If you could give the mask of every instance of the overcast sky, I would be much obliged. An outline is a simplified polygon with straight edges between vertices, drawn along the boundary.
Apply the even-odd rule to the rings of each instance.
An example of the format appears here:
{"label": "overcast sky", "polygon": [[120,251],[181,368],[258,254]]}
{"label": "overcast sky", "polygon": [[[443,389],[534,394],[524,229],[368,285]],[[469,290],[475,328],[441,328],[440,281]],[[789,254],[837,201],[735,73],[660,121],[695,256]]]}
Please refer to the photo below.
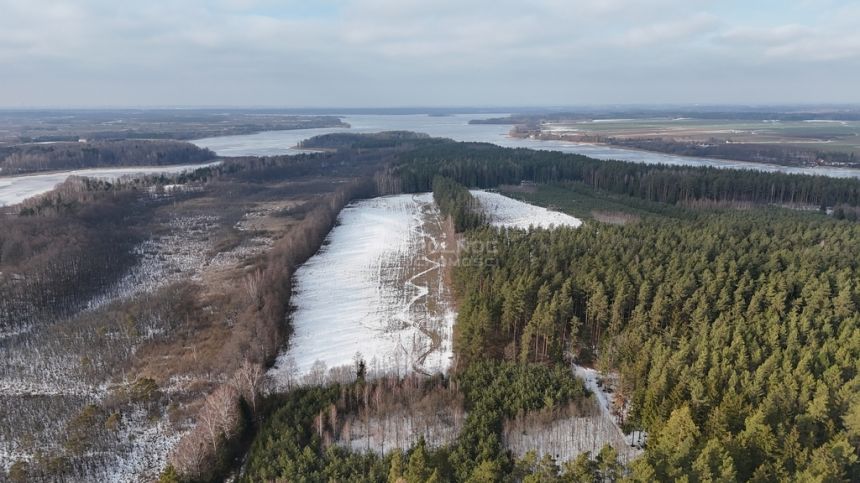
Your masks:
{"label": "overcast sky", "polygon": [[320,0],[298,1],[240,0],[66,0],[0,0],[0,106],[160,106],[175,105],[313,107],[420,106],[516,106],[636,103],[783,103],[860,102],[860,2],[845,0],[591,0],[424,0]]}

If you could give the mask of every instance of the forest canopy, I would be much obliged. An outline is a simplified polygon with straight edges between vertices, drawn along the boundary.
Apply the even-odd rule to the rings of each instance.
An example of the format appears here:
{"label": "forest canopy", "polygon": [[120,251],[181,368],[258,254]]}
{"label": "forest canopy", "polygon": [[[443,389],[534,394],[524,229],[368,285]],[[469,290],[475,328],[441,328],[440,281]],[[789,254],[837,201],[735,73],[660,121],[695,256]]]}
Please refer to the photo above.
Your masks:
{"label": "forest canopy", "polygon": [[703,200],[717,202],[748,202],[768,204],[797,204],[832,207],[838,204],[853,206],[860,204],[860,180],[746,170],[648,164],[599,160],[580,155],[538,150],[502,148],[491,144],[439,142],[401,153],[396,171],[406,192],[430,191],[435,175],[442,175],[470,187],[491,188],[506,184],[517,184],[523,181],[538,183],[551,183],[563,181],[579,181],[591,187],[614,193],[671,204],[686,203]]}
{"label": "forest canopy", "polygon": [[202,163],[216,158],[215,153],[186,142],[166,140],[123,140],[121,141],[64,142],[41,144],[26,144],[0,147],[0,174],[4,175],[56,170],[65,170],[101,167],[138,166],[155,166]]}

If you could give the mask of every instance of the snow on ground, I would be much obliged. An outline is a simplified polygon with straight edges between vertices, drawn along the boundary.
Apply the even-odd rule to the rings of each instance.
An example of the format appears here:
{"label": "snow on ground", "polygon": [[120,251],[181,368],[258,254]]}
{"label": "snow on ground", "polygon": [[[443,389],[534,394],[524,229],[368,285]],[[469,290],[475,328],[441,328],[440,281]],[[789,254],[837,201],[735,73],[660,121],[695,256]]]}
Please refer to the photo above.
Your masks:
{"label": "snow on ground", "polygon": [[[81,359],[59,338],[40,339],[23,333],[0,339],[0,352],[5,360],[0,366],[0,414],[3,406],[21,401],[25,411],[41,416],[50,415],[58,426],[44,427],[32,434],[55,441],[66,423],[84,404],[98,402],[111,394],[107,383],[97,384],[80,376]],[[221,252],[209,258],[213,232],[219,225],[216,216],[183,216],[170,219],[156,235],[135,248],[140,259],[118,283],[90,301],[87,309],[94,310],[116,301],[152,292],[175,280],[199,278],[204,271],[211,268],[218,269],[265,250],[272,242],[266,237],[253,237],[226,252]],[[182,434],[170,425],[165,416],[153,421],[144,413],[137,411],[133,413],[123,413],[123,426],[113,446],[85,455],[87,473],[70,476],[73,481],[153,481],[166,463],[167,456]],[[25,447],[16,429],[0,425],[0,468],[7,468],[17,460],[29,460],[36,456],[36,450],[61,450],[61,445]],[[49,400],[71,412],[60,417],[52,406],[38,405],[41,400]],[[153,327],[152,332],[143,336],[152,336],[161,329]],[[21,342],[9,338],[21,337]]]}
{"label": "snow on ground", "polygon": [[611,412],[609,399],[609,395],[602,389],[598,383],[599,374],[594,368],[588,368],[574,364],[573,367],[575,375],[584,381],[587,389],[594,394],[602,414],[612,417]]}
{"label": "snow on ground", "polygon": [[352,366],[357,352],[366,361],[370,372],[405,374],[413,370],[429,373],[446,371],[452,356],[452,329],[454,316],[443,280],[438,248],[444,246],[441,240],[442,222],[429,193],[417,195],[397,195],[359,201],[346,207],[339,216],[339,225],[332,230],[320,252],[297,270],[293,302],[297,309],[292,316],[294,331],[289,349],[281,355],[270,373],[277,386],[284,387],[295,378],[323,372],[325,367]]}
{"label": "snow on ground", "polygon": [[450,410],[427,414],[402,411],[391,412],[368,419],[355,415],[349,417],[348,430],[344,430],[336,444],[357,452],[374,452],[378,454],[386,454],[396,448],[405,450],[414,447],[422,437],[429,448],[435,448],[452,444],[459,434],[465,421],[465,415]]}
{"label": "snow on ground", "polygon": [[[446,251],[439,216],[430,194],[390,196],[359,201],[345,208],[320,252],[296,271],[293,322],[294,332],[290,347],[280,355],[269,375],[277,389],[284,390],[297,381],[315,383],[336,379],[351,370],[326,373],[327,369],[353,366],[357,352],[368,364],[369,372],[405,374],[410,371],[431,372],[446,371],[452,357],[451,336],[456,314],[443,293],[445,285],[439,258],[434,258],[434,251]],[[598,383],[598,373],[592,369],[575,366],[575,372],[595,395],[599,411],[592,415],[563,418],[505,433],[506,444],[518,455],[533,447],[566,461],[585,451],[597,452],[606,443],[612,444],[627,462],[640,452],[622,432],[610,411],[610,398]],[[534,206],[491,192],[473,191],[495,226],[522,228],[560,226],[578,227],[582,222],[573,217]],[[356,449],[370,449],[377,451],[409,444],[403,437],[414,429],[394,414],[391,421],[374,420],[372,425],[356,420],[354,429],[338,443]],[[442,442],[456,434],[456,428],[438,429],[441,433],[429,435]]]}
{"label": "snow on ground", "polygon": [[[596,408],[583,414],[543,421],[535,420],[527,424],[519,423],[506,424],[504,435],[505,445],[520,457],[530,450],[536,450],[539,457],[545,454],[550,454],[558,461],[566,461],[572,459],[585,452],[590,452],[593,458],[605,444],[610,444],[618,451],[620,461],[626,464],[642,453],[641,446],[644,441],[644,433],[638,431],[630,435],[624,434],[611,410],[611,394],[605,390],[605,384],[598,383],[603,377],[594,369],[573,365],[574,374],[585,382],[586,388],[593,393]],[[636,435],[636,445],[633,439]]]}
{"label": "snow on ground", "polygon": [[626,464],[642,452],[630,446],[611,419],[602,414],[593,416],[561,418],[543,424],[536,422],[522,428],[506,429],[503,436],[505,445],[517,456],[521,457],[531,450],[535,450],[540,457],[548,453],[559,462],[567,461],[575,458],[581,453],[590,452],[593,458],[606,443],[612,445],[618,452],[621,461]]}
{"label": "snow on ground", "polygon": [[[371,372],[404,374],[413,370],[429,373],[446,371],[452,357],[451,335],[455,314],[447,295],[438,252],[447,252],[440,217],[429,193],[415,195],[399,195],[363,200],[346,207],[339,216],[339,225],[332,230],[320,252],[296,271],[292,344],[279,358],[270,374],[277,387],[287,387],[295,380],[318,382],[325,377],[327,369],[353,365],[357,352],[366,361]],[[493,225],[519,228],[561,226],[579,226],[581,221],[571,216],[524,203],[495,193],[477,190],[472,192],[487,212]]]}
{"label": "snow on ground", "polygon": [[634,445],[641,447],[644,443],[647,436],[643,431],[637,431],[628,435],[624,434],[619,425],[618,419],[612,412],[611,408],[610,395],[599,382],[601,376],[599,372],[592,368],[588,368],[574,364],[573,367],[574,374],[585,382],[586,388],[594,394],[600,409],[603,416],[611,421],[619,434],[623,437],[628,446]]}
{"label": "snow on ground", "polygon": [[179,279],[196,278],[205,260],[205,256],[211,245],[210,235],[217,227],[217,217],[209,215],[179,217],[172,220],[165,227],[169,230],[166,234],[148,239],[134,249],[140,260],[121,280],[108,290],[91,300],[86,308],[93,309],[121,299],[129,298],[142,293],[151,293],[164,286]]}
{"label": "snow on ground", "polygon": [[188,171],[218,163],[219,162],[206,164],[145,167],[101,168],[74,170],[43,174],[35,174],[4,177],[0,177],[0,206],[10,205],[19,203],[28,198],[50,191],[57,185],[63,182],[70,176],[78,176],[109,180],[113,180],[128,176],[137,176],[150,174],[173,173]]}
{"label": "snow on ground", "polygon": [[531,226],[542,228],[565,226],[577,227],[582,224],[581,220],[569,215],[519,201],[497,193],[480,190],[471,190],[472,195],[477,199],[488,216],[490,223],[494,226],[527,229]]}
{"label": "snow on ground", "polygon": [[[229,250],[220,251],[209,257],[213,244],[213,234],[218,227],[218,217],[209,215],[199,215],[175,218],[166,224],[167,233],[146,240],[133,249],[140,259],[123,278],[103,293],[93,298],[88,304],[87,309],[97,308],[112,302],[146,293],[151,293],[171,283],[181,280],[201,281],[203,271],[228,268],[268,250],[274,242],[271,238],[263,236],[251,237]],[[244,218],[236,226],[240,231]]]}
{"label": "snow on ground", "polygon": [[150,422],[145,411],[137,411],[131,415],[126,427],[118,439],[128,441],[124,451],[119,454],[111,454],[113,460],[105,469],[104,481],[113,482],[154,481],[167,464],[169,454],[185,433],[172,427],[166,417],[162,417],[154,422]]}
{"label": "snow on ground", "polygon": [[0,379],[0,397],[13,396],[94,396],[103,392],[100,388],[96,388],[79,380],[67,379],[62,385],[52,381],[39,381],[23,378],[4,377]]}

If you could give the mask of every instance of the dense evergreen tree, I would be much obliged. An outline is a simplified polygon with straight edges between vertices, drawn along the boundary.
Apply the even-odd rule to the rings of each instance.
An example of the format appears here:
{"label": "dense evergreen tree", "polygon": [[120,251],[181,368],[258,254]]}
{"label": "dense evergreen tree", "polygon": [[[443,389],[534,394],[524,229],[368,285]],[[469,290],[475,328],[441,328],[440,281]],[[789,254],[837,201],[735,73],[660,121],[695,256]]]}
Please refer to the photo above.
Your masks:
{"label": "dense evergreen tree", "polygon": [[621,373],[618,395],[629,408],[627,426],[647,429],[652,434],[645,455],[632,466],[633,476],[640,480],[671,480],[685,476],[723,480],[818,478],[839,480],[857,478],[856,401],[860,392],[860,314],[855,310],[860,297],[856,281],[860,275],[860,226],[774,209],[701,214],[692,221],[660,220],[623,226],[589,225],[576,229],[523,231],[486,228],[469,232],[475,246],[493,242],[499,251],[495,264],[458,267],[454,276],[462,301],[454,342],[462,363],[469,364],[488,357],[526,362],[564,362],[568,355],[582,360],[594,356],[598,364]]}
{"label": "dense evergreen tree", "polygon": [[648,200],[673,204],[700,201],[722,202],[793,203],[817,206],[834,206],[838,204],[853,206],[860,204],[860,180],[850,179],[704,167],[675,166],[599,160],[580,155],[525,149],[502,148],[491,144],[439,142],[425,144],[400,154],[396,170],[402,182],[402,189],[407,192],[430,191],[435,175],[445,176],[470,187],[492,188],[504,184],[517,184],[524,180],[539,183],[578,181],[594,188]]}
{"label": "dense evergreen tree", "polygon": [[448,178],[438,176],[433,179],[432,189],[434,200],[443,216],[448,217],[452,220],[456,231],[460,232],[481,226],[486,221],[479,204],[474,198],[466,187]]}

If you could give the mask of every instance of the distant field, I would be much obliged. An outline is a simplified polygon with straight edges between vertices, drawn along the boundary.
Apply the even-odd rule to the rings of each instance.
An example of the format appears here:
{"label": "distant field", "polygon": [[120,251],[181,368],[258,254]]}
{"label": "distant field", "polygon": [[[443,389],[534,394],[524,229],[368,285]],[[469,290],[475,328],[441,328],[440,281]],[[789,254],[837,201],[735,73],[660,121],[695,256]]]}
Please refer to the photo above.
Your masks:
{"label": "distant field", "polygon": [[541,132],[547,134],[567,134],[627,138],[664,138],[680,141],[705,141],[717,139],[734,143],[791,145],[816,150],[860,154],[860,121],[830,121],[826,120],[804,121],[789,121],[709,120],[680,118],[676,119],[663,118],[659,119],[631,119],[577,120],[541,123]]}

